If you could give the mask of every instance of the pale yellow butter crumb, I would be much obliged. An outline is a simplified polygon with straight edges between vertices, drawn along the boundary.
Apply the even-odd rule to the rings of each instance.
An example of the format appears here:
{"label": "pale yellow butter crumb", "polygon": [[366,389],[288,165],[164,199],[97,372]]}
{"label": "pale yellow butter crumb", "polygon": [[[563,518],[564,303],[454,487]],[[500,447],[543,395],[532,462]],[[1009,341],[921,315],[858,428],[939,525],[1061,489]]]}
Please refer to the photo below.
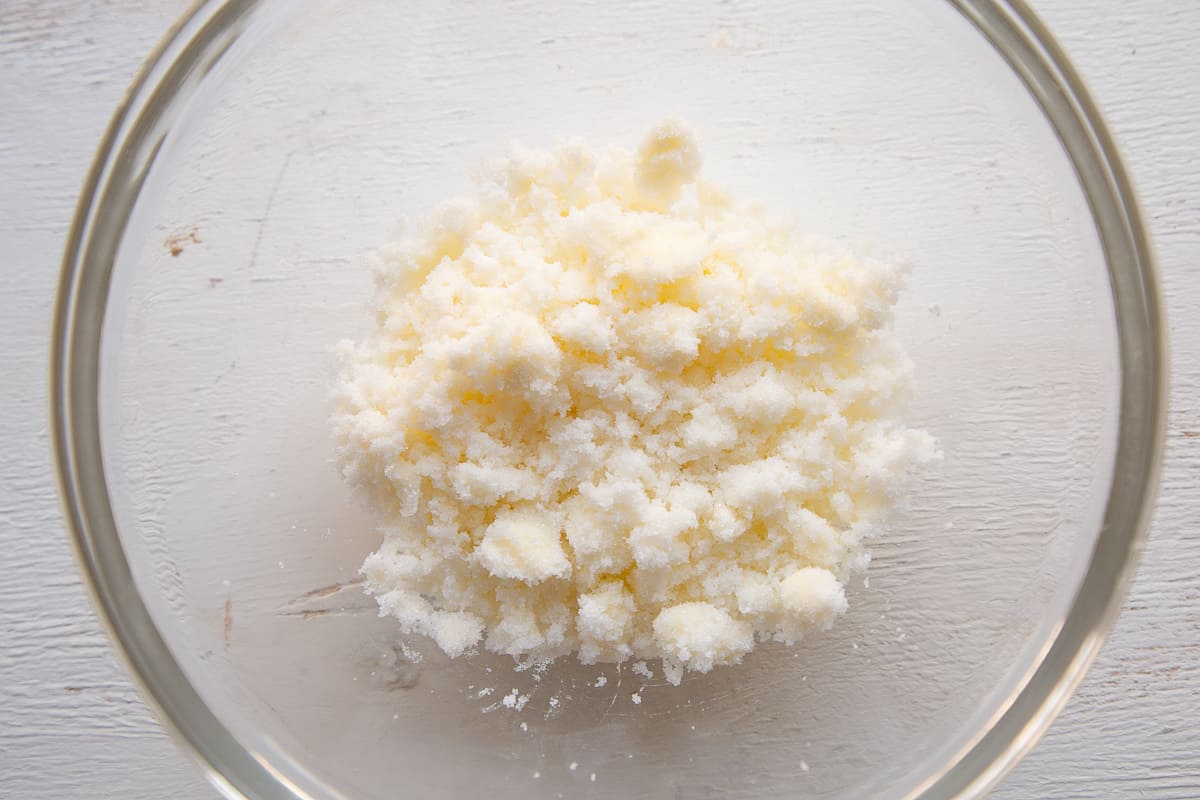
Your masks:
{"label": "pale yellow butter crumb", "polygon": [[383,247],[373,256],[379,284],[376,332],[361,342],[343,344],[345,366],[333,419],[342,474],[371,497],[384,518],[384,543],[364,564],[366,587],[406,633],[428,635],[451,657],[479,648],[536,660],[574,654],[585,663],[661,659],[667,680],[738,661],[761,640],[794,643],[809,631],[827,628],[848,608],[842,582],[867,564],[863,545],[889,506],[907,468],[937,455],[933,439],[894,420],[892,410],[911,382],[911,365],[889,332],[901,272],[891,265],[803,235],[793,226],[736,201],[700,177],[701,155],[693,135],[679,122],[657,125],[635,153],[616,149],[597,156],[580,144],[514,154],[490,174],[475,197],[445,202],[407,236]]}

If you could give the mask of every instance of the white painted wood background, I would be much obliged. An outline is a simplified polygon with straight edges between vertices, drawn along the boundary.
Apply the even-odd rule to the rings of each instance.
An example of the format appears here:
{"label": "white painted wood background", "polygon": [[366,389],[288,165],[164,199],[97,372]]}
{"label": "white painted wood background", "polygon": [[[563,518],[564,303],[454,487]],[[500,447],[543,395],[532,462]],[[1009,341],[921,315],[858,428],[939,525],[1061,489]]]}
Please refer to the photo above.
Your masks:
{"label": "white painted wood background", "polygon": [[[208,798],[216,795],[156,724],[123,674],[91,613],[60,521],[50,462],[45,417],[46,343],[61,245],[82,178],[104,124],[142,57],[183,7],[179,0],[0,0],[0,252],[5,259],[0,278],[0,568],[0,796],[18,798]],[[1121,143],[1143,198],[1160,256],[1169,315],[1174,365],[1171,423],[1163,492],[1151,540],[1133,593],[1107,647],[1083,685],[1042,743],[993,795],[998,798],[1200,798],[1200,538],[1194,530],[1200,510],[1200,294],[1200,91],[1200,4],[1149,0],[1097,3],[1092,0],[1040,0],[1037,6],[1092,87]]]}

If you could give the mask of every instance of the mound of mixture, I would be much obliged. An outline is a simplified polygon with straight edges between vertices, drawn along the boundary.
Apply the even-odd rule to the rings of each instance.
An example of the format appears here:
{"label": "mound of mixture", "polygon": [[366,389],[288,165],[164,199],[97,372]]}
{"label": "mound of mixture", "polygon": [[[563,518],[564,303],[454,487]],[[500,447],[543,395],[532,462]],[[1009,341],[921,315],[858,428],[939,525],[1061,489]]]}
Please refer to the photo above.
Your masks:
{"label": "mound of mixture", "polygon": [[344,479],[367,493],[383,518],[384,543],[363,565],[367,588],[405,633],[427,635],[452,657],[478,648],[538,660],[574,654],[585,663],[661,658],[668,678],[738,661],[760,641],[796,642],[808,631],[827,628],[847,607],[843,583],[868,563],[864,548],[911,466],[936,455],[930,435],[903,426],[892,414],[911,382],[911,364],[889,331],[901,270],[804,235],[793,225],[730,197],[700,177],[701,156],[692,134],[678,122],[656,126],[636,152],[615,149],[598,156],[581,144],[514,153],[482,178],[475,197],[447,201],[405,235],[377,251],[377,329],[362,342],[343,344],[344,368],[332,419]]}

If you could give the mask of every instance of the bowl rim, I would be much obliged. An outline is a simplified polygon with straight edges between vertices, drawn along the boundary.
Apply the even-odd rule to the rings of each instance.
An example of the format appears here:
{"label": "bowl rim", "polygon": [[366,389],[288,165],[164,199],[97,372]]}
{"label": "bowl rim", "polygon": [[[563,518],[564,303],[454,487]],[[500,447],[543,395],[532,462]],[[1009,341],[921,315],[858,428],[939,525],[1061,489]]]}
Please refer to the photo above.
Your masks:
{"label": "bowl rim", "polygon": [[[143,180],[161,144],[168,110],[233,44],[262,0],[197,0],[168,31],[139,71],[108,126],[87,175],[65,244],[51,335],[49,388],[51,440],[64,516],[94,607],[146,702],[218,789],[227,797],[288,800],[316,797],[239,740],[203,701],[158,631],[133,579],[112,512],[101,455],[99,415],[100,340],[115,255]],[[1036,744],[1079,683],[1108,635],[1131,583],[1148,532],[1164,445],[1168,379],[1166,339],[1155,257],[1134,188],[1100,112],[1064,52],[1024,0],[947,0],[991,45],[1018,76],[1055,131],[1089,203],[1106,262],[1117,324],[1121,382],[1117,449],[1104,516],[1088,567],[1066,615],[1043,645],[1039,656],[976,736],[905,796],[910,800],[979,797],[991,789]]]}

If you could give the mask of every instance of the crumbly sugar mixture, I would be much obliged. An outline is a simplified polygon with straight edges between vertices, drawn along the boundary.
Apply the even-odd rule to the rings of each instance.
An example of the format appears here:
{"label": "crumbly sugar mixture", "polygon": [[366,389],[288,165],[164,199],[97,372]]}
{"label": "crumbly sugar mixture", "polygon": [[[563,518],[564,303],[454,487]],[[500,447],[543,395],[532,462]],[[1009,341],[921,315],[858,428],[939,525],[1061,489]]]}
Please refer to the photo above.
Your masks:
{"label": "crumbly sugar mixture", "polygon": [[795,643],[810,631],[828,628],[847,607],[843,583],[868,563],[865,547],[912,467],[937,456],[934,440],[895,418],[896,405],[910,389],[912,366],[889,328],[902,270],[818,239],[702,180],[698,143],[682,124],[669,120],[653,128],[636,151],[615,149],[596,155],[577,142],[548,151],[516,151],[481,177],[475,196],[448,201],[375,254],[377,326],[365,340],[342,344],[344,364],[332,420],[343,477],[370,497],[383,519],[384,542],[363,566],[367,588],[405,633],[429,636],[451,657],[479,648],[538,661],[573,654],[585,663],[661,659],[668,679],[737,662],[761,640]]}

